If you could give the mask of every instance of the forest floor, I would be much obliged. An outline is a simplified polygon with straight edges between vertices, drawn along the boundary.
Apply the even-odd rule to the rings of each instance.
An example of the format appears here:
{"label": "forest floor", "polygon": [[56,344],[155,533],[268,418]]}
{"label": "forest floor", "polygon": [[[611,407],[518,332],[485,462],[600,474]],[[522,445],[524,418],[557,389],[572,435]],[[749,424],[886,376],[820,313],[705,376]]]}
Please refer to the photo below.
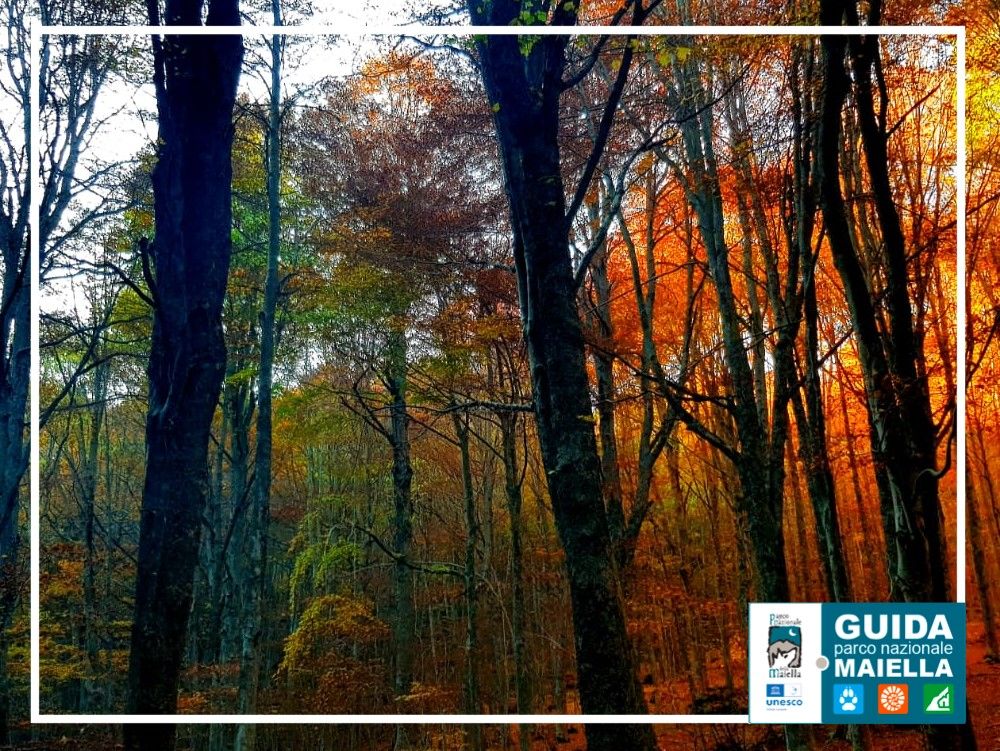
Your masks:
{"label": "forest floor", "polygon": [[[660,751],[782,751],[784,744],[780,728],[742,725],[665,725],[656,727]],[[967,654],[968,674],[968,702],[974,713],[978,751],[1000,751],[1000,664],[985,661],[986,648],[975,628],[971,628]],[[17,728],[18,733],[30,734],[36,739],[0,748],[0,751],[114,751],[122,748],[117,731],[105,726],[39,726],[29,729],[27,725]],[[532,751],[585,751],[586,746],[582,726],[569,726],[559,729],[559,738],[555,725],[535,728],[532,734]],[[923,751],[922,738],[917,730],[879,727],[871,730],[870,737],[865,739],[865,748],[872,751]],[[817,751],[850,751],[851,745],[840,727],[824,726],[815,728],[813,735],[814,747]],[[505,730],[500,726],[493,726],[487,736],[490,751],[515,751],[518,747],[516,726]],[[453,726],[450,731],[433,735],[437,741],[425,751],[460,751],[463,745],[461,729]],[[647,687],[647,691],[664,691],[669,687]],[[281,748],[296,749],[296,744],[282,744]]]}
{"label": "forest floor", "polygon": [[[784,740],[779,728],[738,725],[672,725],[656,727],[660,751],[784,751]],[[978,751],[1000,751],[1000,664],[987,662],[981,627],[976,629],[976,624],[970,624],[967,652],[967,699],[974,716]],[[916,729],[883,727],[872,728],[869,737],[864,739],[865,748],[871,751],[924,751],[921,734]],[[557,740],[555,727],[546,727],[535,732],[532,751],[585,751],[586,746],[581,726],[565,728],[563,740]],[[823,751],[851,751],[851,745],[842,727],[822,726],[815,729],[813,734],[814,748]],[[647,702],[654,695],[688,696],[686,682],[675,686],[647,687]],[[517,748],[515,736],[509,748]],[[665,706],[657,711],[673,712]],[[710,665],[709,675],[715,672]]]}

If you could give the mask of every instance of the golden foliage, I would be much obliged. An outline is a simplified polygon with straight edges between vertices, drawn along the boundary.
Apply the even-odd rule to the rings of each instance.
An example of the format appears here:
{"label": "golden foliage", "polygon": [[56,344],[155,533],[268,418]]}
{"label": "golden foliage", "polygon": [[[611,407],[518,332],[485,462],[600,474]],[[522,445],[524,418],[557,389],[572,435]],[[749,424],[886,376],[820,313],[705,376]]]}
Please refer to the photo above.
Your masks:
{"label": "golden foliage", "polygon": [[286,639],[284,655],[278,672],[308,671],[317,665],[317,659],[325,653],[341,651],[353,645],[369,645],[386,637],[389,633],[385,623],[374,615],[368,602],[347,595],[326,595],[312,599],[303,613],[297,629]]}

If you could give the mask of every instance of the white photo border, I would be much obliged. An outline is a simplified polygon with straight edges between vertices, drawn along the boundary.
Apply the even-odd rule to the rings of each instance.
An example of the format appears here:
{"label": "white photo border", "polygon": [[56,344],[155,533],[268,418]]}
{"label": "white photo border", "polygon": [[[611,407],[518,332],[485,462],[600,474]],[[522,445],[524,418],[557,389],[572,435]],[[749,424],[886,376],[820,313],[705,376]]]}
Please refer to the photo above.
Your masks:
{"label": "white photo border", "polygon": [[[867,34],[886,36],[954,37],[956,46],[956,236],[957,311],[956,334],[957,383],[956,498],[956,602],[966,602],[966,322],[967,318],[966,235],[966,26],[878,26],[856,27],[834,26],[544,26],[434,26],[430,25],[372,26],[349,22],[337,27],[309,24],[297,26],[101,26],[45,25],[35,22],[31,25],[31,92],[37,92],[39,85],[37,60],[42,36],[61,34],[122,36],[181,35],[264,35],[365,37],[378,36],[574,35],[659,36],[761,36],[792,37]],[[645,715],[591,714],[212,714],[137,715],[129,714],[41,714],[40,709],[40,604],[39,600],[40,538],[39,464],[40,369],[39,233],[35,229],[39,223],[39,105],[37,95],[30,98],[30,171],[31,269],[30,519],[30,657],[30,721],[34,724],[135,724],[165,723],[188,724],[431,724],[749,724],[748,714],[649,714]]]}

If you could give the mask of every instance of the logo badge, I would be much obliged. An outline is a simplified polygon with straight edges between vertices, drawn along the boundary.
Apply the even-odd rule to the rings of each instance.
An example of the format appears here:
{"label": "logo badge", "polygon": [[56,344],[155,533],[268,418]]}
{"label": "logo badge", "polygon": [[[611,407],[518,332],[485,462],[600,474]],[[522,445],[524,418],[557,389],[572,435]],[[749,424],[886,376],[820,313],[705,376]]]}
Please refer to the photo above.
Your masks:
{"label": "logo badge", "polygon": [[850,684],[834,684],[833,689],[833,710],[834,714],[845,715],[861,715],[864,711],[863,707],[864,701],[864,686],[861,684],[854,683]]}
{"label": "logo badge", "polygon": [[784,684],[767,684],[767,697],[784,697]]}
{"label": "logo badge", "polygon": [[908,713],[908,684],[879,684],[878,689],[878,710],[879,714],[885,714],[900,715]]}
{"label": "logo badge", "polygon": [[951,714],[954,710],[954,692],[952,684],[925,684],[923,690],[923,697],[924,711],[929,714]]}
{"label": "logo badge", "polygon": [[802,642],[801,629],[797,626],[770,626],[768,634],[768,665],[773,670],[780,670],[801,668],[801,650]]}

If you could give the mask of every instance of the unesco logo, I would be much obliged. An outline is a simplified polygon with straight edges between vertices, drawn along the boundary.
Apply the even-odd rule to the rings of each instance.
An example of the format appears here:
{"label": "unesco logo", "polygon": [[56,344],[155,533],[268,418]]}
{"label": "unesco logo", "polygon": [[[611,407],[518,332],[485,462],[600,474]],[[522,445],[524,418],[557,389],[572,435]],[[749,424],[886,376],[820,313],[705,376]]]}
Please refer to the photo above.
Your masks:
{"label": "unesco logo", "polygon": [[770,707],[791,707],[803,705],[802,683],[771,683],[766,686],[767,695],[766,705]]}

